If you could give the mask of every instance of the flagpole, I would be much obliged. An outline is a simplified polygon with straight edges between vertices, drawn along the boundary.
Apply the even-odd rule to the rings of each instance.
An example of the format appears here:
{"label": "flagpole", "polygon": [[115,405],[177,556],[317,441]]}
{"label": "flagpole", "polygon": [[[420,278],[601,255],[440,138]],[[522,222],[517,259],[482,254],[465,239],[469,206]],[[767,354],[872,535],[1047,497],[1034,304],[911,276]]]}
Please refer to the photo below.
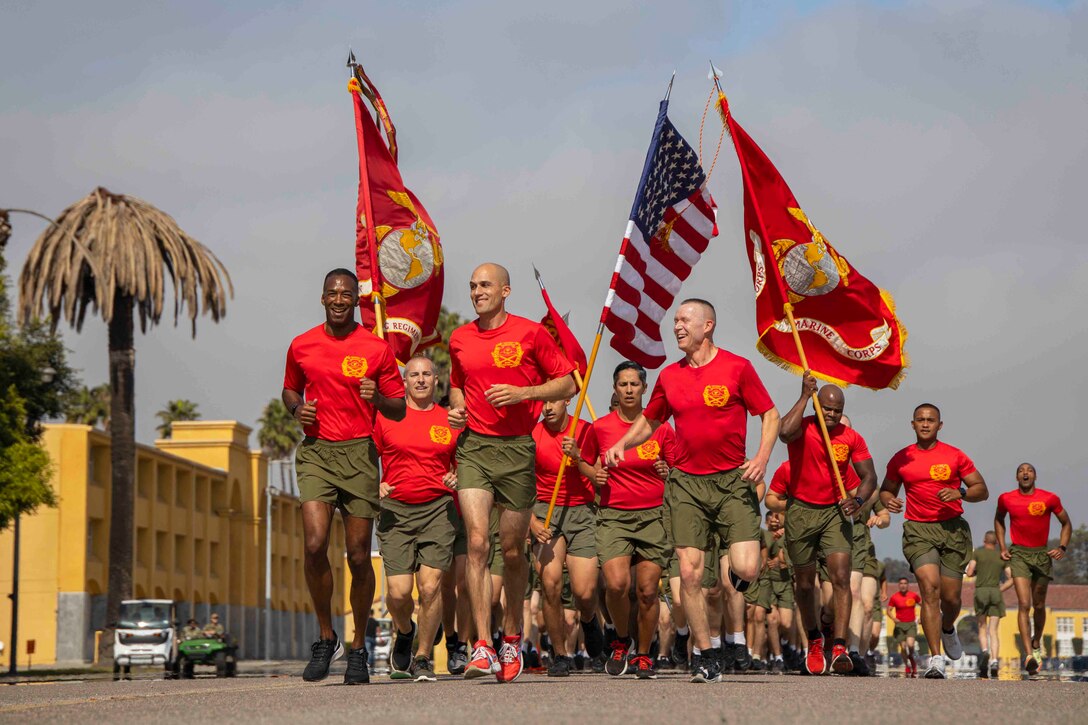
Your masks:
{"label": "flagpole", "polygon": [[[371,286],[371,297],[374,306],[375,322],[375,334],[382,338],[385,337],[384,299],[381,294],[381,284],[380,271],[377,253],[377,243],[373,215],[365,146],[365,140],[361,125],[361,120],[357,118],[357,131],[360,165],[360,182],[363,189],[365,219],[364,223],[368,240],[368,250],[370,258]],[[355,82],[355,88],[349,80],[349,90],[354,93],[361,93],[361,82],[358,77],[358,66],[352,53],[349,57],[348,67],[352,69],[351,80]]]}
{"label": "flagpole", "polygon": [[[818,398],[818,393],[812,392],[812,399],[818,422],[831,464],[838,490],[842,500],[846,500],[847,496],[839,467],[837,464],[825,419],[823,410]],[[802,366],[806,373],[810,373],[807,360],[793,314],[793,305],[787,302],[784,306],[784,310],[790,325],[792,335],[795,342]]]}
{"label": "flagpole", "polygon": [[[542,292],[542,295],[547,296],[546,290],[540,274],[533,264],[534,275]],[[584,382],[576,366],[573,375],[577,385],[581,389],[585,387]],[[591,417],[594,422],[597,420],[597,416],[587,395],[585,402]],[[563,349],[562,341],[557,334],[557,341],[561,349]],[[570,353],[564,349],[564,352],[570,356]],[[547,305],[552,304],[546,299]]]}
{"label": "flagpole", "polygon": [[[585,378],[580,389],[574,415],[568,433],[570,437],[574,438],[583,403],[587,400],[588,387],[602,339],[605,326],[605,320],[612,303],[616,283],[619,275],[620,261],[624,258],[634,226],[633,220],[629,219],[627,224],[617,260],[617,265],[613,273],[588,362]],[[563,456],[553,490],[544,524],[545,528],[549,526],[558,496],[559,488],[569,460],[569,456]],[[675,70],[670,79],[664,100],[667,101],[671,93],[675,76]],[[648,153],[646,163],[649,164],[650,158]]]}
{"label": "flagpole", "polygon": [[[835,458],[823,410],[818,398],[818,394],[815,392],[811,395],[817,419],[829,458],[830,464],[841,499],[845,500],[847,495],[840,471]],[[739,158],[743,182],[751,196],[751,186],[746,167],[730,125],[731,118],[724,93],[719,82],[717,69],[711,64],[711,75],[719,95],[719,109]],[[803,369],[807,373],[811,373],[794,317],[792,304],[788,302],[784,304],[784,311],[789,322],[791,331]],[[763,235],[766,238],[766,231],[758,207],[753,203],[753,209],[759,221]]]}

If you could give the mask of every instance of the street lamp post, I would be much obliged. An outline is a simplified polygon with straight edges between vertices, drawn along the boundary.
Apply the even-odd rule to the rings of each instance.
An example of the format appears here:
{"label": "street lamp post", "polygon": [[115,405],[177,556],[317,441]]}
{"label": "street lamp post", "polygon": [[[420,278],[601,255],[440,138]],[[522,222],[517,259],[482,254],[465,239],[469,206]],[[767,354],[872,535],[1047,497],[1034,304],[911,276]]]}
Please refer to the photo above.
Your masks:
{"label": "street lamp post", "polygon": [[[17,674],[18,629],[19,599],[20,561],[20,521],[21,517],[17,511],[14,518],[13,527],[13,556],[12,579],[12,590],[9,596],[11,600],[11,622],[10,659],[9,674]],[[42,381],[46,386],[52,383],[57,373],[55,369],[48,365],[40,371]]]}

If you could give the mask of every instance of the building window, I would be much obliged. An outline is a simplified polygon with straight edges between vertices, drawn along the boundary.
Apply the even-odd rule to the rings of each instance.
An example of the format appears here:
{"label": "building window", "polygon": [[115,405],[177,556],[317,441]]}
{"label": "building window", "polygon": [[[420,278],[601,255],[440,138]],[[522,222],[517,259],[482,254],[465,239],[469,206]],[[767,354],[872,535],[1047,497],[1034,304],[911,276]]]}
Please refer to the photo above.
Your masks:
{"label": "building window", "polygon": [[177,471],[175,483],[175,505],[179,508],[188,510],[191,507],[193,490],[191,474],[187,471]]}
{"label": "building window", "polygon": [[170,557],[168,533],[164,532],[155,532],[155,562],[156,568],[165,570]]}
{"label": "building window", "polygon": [[138,527],[136,539],[136,559],[138,564],[145,567],[149,566],[152,555],[151,539],[149,529],[145,527]]}
{"label": "building window", "polygon": [[210,573],[213,577],[219,577],[219,568],[220,546],[218,542],[211,542],[210,547],[209,565]]}
{"label": "building window", "polygon": [[190,549],[187,547],[186,536],[179,534],[174,536],[175,549],[174,556],[175,571],[179,573],[187,573],[191,570]]}
{"label": "building window", "polygon": [[1072,657],[1074,653],[1072,644],[1072,640],[1074,636],[1074,621],[1073,617],[1061,616],[1056,618],[1057,650],[1056,654],[1060,658]]}

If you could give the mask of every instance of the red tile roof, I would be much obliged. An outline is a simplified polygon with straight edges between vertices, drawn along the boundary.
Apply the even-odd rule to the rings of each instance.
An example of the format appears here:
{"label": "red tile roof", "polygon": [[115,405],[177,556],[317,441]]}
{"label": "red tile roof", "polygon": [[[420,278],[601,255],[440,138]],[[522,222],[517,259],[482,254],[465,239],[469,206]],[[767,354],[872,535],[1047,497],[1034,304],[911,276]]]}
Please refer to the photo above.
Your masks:
{"label": "red tile roof", "polygon": [[[1047,600],[1047,608],[1054,610],[1088,611],[1088,585],[1060,584],[1051,584],[1048,589]],[[975,586],[973,582],[964,582],[962,589],[962,608],[967,609],[973,609]],[[1018,605],[1015,590],[1011,588],[1004,592],[1003,597],[1007,609],[1016,609]],[[916,584],[910,588],[916,591]]]}

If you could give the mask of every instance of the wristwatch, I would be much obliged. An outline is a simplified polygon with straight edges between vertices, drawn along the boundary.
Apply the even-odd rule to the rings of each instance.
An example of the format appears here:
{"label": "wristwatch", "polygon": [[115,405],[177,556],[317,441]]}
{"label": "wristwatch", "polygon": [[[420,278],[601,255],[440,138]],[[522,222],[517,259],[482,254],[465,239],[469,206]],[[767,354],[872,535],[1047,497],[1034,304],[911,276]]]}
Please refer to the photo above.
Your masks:
{"label": "wristwatch", "polygon": [[1063,552],[1067,552],[1067,547],[1064,545],[1060,545],[1060,543],[1058,548],[1060,548]]}
{"label": "wristwatch", "polygon": [[864,504],[864,500],[863,498],[859,496],[855,496],[854,499],[860,509]]}
{"label": "wristwatch", "polygon": [[290,413],[294,419],[295,415],[296,417],[296,412],[298,408],[301,404],[301,402],[298,402],[291,406],[290,411]]}
{"label": "wristwatch", "polygon": [[963,485],[962,484],[959,488],[959,493],[961,494],[961,498],[965,498],[966,496],[967,491],[967,487]]}

